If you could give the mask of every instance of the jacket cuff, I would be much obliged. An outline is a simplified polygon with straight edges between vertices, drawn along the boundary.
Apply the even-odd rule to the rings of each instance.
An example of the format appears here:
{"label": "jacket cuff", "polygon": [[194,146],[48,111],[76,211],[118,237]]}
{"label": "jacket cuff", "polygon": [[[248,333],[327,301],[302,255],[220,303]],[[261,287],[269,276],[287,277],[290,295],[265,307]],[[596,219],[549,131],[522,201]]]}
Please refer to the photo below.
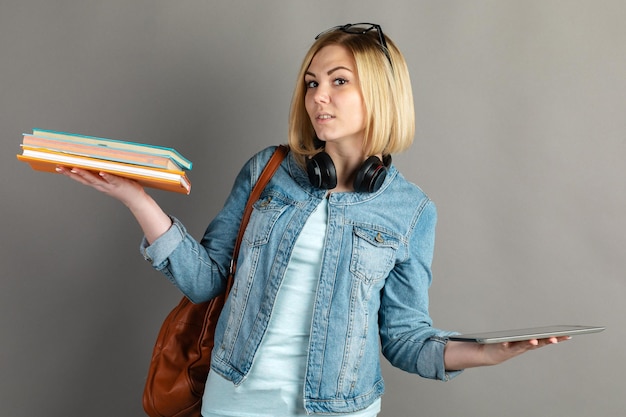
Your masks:
{"label": "jacket cuff", "polygon": [[441,333],[428,339],[424,345],[420,354],[418,368],[422,371],[419,373],[428,378],[444,381],[448,381],[454,378],[464,371],[462,370],[447,371],[445,368],[444,357],[444,350],[449,336],[457,333],[453,332],[441,332]]}
{"label": "jacket cuff", "polygon": [[142,239],[140,246],[140,251],[145,260],[151,263],[154,268],[161,269],[167,264],[167,259],[180,243],[182,242],[186,235],[186,229],[178,219],[170,216],[172,223],[171,227],[151,244],[150,245],[145,236]]}

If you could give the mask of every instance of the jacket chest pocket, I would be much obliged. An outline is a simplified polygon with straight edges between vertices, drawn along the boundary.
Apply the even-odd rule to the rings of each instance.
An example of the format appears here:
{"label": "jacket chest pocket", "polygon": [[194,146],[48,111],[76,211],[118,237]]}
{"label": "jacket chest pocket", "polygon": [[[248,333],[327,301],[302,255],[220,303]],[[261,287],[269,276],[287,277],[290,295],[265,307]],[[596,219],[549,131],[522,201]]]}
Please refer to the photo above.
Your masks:
{"label": "jacket chest pocket", "polygon": [[353,238],[353,246],[350,267],[351,272],[359,279],[369,283],[386,278],[395,265],[396,253],[399,246],[399,239],[391,234],[382,231],[360,227],[354,227]]}
{"label": "jacket chest pocket", "polygon": [[279,198],[272,196],[266,196],[254,203],[250,219],[243,238],[246,243],[251,246],[257,246],[266,244],[269,240],[271,232],[281,214],[287,209],[288,205]]}

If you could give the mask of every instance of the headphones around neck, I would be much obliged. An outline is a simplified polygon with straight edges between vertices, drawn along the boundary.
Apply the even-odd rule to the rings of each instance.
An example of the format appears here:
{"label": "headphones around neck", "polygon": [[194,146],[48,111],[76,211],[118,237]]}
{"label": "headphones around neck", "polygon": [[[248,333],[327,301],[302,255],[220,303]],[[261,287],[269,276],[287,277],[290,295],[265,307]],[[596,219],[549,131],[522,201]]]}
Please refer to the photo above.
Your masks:
{"label": "headphones around neck", "polygon": [[[363,163],[357,172],[353,184],[355,191],[372,193],[378,191],[382,185],[387,175],[387,165],[376,156],[369,156]],[[306,163],[308,176],[312,185],[317,188],[329,190],[337,187],[337,178],[335,166],[331,158],[326,152],[322,151],[312,157],[307,159]],[[390,163],[390,156],[387,162]]]}

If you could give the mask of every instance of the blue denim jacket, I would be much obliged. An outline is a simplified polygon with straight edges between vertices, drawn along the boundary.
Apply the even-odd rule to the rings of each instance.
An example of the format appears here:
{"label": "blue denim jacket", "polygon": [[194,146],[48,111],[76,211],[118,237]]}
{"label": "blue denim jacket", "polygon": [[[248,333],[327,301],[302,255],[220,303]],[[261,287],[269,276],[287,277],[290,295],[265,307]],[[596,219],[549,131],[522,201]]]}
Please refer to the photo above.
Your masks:
{"label": "blue denim jacket", "polygon": [[[313,315],[304,389],[304,408],[310,413],[346,413],[367,407],[384,392],[379,359],[380,349],[393,366],[428,378],[446,380],[453,376],[444,370],[443,350],[450,333],[433,328],[428,309],[428,291],[430,284],[436,217],[436,207],[419,188],[405,180],[392,164],[383,186],[375,193],[334,193],[330,195],[327,234]],[[243,239],[234,284],[217,326],[211,368],[238,385],[244,380],[269,322],[273,304],[297,237],[307,219],[327,192],[311,187],[306,173],[289,153],[256,203]],[[145,258],[161,271],[193,301],[200,302],[210,299],[223,291],[239,224],[248,195],[274,149],[270,147],[251,158],[241,170],[224,207],[208,227],[201,243],[194,240],[176,218],[167,233],[148,246],[144,238],[142,249]]]}

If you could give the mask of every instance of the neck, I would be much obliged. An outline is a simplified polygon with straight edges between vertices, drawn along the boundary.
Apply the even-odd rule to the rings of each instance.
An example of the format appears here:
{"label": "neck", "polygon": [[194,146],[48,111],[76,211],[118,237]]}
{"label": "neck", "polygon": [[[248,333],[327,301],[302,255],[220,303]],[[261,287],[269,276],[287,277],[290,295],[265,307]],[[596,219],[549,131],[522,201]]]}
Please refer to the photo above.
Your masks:
{"label": "neck", "polygon": [[337,177],[337,185],[331,192],[347,192],[354,191],[353,183],[357,172],[366,157],[364,153],[361,149],[356,150],[353,146],[349,148],[337,146],[333,143],[327,143],[325,150],[332,159],[335,166]]}

